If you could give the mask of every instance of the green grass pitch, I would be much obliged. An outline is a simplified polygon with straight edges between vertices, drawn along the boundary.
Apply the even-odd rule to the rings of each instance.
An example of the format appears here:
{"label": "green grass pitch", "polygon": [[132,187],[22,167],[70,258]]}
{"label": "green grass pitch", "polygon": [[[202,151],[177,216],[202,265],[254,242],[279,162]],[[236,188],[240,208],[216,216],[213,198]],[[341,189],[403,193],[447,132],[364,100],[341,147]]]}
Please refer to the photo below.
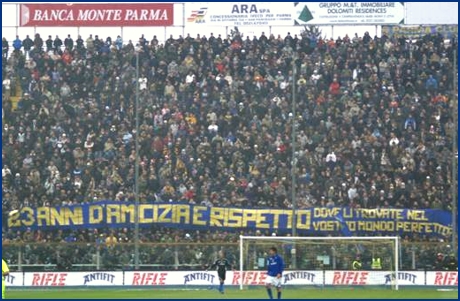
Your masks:
{"label": "green grass pitch", "polygon": [[[77,289],[7,290],[6,299],[268,299],[267,294],[264,288],[255,288],[241,291],[234,288],[228,288],[224,294],[220,294],[216,290],[170,289],[121,289],[117,288],[107,289],[95,289]],[[409,288],[403,288],[398,291],[388,289],[338,288],[315,289],[309,288],[302,289],[297,288],[295,289],[287,289],[283,291],[282,299],[393,299],[458,299],[458,291],[440,291],[433,288],[423,288],[419,289]]]}

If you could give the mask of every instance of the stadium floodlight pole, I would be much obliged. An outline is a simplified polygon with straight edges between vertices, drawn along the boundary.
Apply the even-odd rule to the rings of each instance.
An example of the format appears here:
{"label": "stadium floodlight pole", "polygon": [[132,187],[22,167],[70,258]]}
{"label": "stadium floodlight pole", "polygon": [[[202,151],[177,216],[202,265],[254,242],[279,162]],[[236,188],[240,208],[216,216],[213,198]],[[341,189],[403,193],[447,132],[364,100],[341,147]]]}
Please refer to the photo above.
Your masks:
{"label": "stadium floodlight pole", "polygon": [[140,52],[136,51],[136,84],[135,107],[135,125],[136,129],[135,138],[135,154],[136,152],[135,161],[135,206],[136,210],[134,211],[135,223],[135,233],[134,237],[135,251],[135,270],[139,270],[139,83],[139,53]]}
{"label": "stadium floodlight pole", "polygon": [[[296,168],[297,164],[296,147],[296,70],[296,61],[297,55],[295,54],[292,61],[293,74],[292,75],[292,143],[292,151],[291,174],[291,186],[292,218],[292,237],[297,237],[297,209],[296,186]],[[291,252],[292,258],[292,267],[294,270],[297,266],[296,259],[296,245],[294,241]]]}
{"label": "stadium floodlight pole", "polygon": [[451,182],[452,196],[452,247],[454,252],[457,253],[457,220],[456,222],[457,214],[457,174],[458,153],[457,140],[458,130],[457,126],[458,120],[458,92],[457,69],[457,52],[455,49],[453,52],[453,95],[452,99],[453,113],[452,140],[452,178]]}
{"label": "stadium floodlight pole", "polygon": [[239,276],[240,281],[239,286],[240,284],[240,290],[244,289],[243,288],[244,281],[243,267],[244,269],[243,262],[244,258],[243,257],[243,250],[242,252],[244,245],[243,246],[244,241],[243,240],[244,236],[240,235],[240,251],[239,258],[240,278]]}
{"label": "stadium floodlight pole", "polygon": [[394,280],[395,280],[394,284],[395,286],[395,290],[399,290],[399,280],[398,282],[399,276],[399,252],[400,248],[399,241],[399,237],[394,237],[394,244],[395,268],[395,272],[394,270],[395,275]]}

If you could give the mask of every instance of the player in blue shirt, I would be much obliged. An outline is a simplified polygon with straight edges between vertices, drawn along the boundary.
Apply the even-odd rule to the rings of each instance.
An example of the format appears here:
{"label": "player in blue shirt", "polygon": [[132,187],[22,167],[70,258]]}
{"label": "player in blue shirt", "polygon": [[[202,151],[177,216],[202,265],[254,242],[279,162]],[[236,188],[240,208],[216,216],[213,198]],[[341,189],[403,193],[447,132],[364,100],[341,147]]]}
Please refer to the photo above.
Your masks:
{"label": "player in blue shirt", "polygon": [[269,251],[269,256],[267,262],[268,269],[266,283],[266,287],[269,298],[273,300],[273,296],[271,287],[273,286],[277,288],[277,295],[278,299],[281,299],[281,291],[282,275],[284,268],[284,262],[282,257],[277,253],[277,249],[273,246]]}

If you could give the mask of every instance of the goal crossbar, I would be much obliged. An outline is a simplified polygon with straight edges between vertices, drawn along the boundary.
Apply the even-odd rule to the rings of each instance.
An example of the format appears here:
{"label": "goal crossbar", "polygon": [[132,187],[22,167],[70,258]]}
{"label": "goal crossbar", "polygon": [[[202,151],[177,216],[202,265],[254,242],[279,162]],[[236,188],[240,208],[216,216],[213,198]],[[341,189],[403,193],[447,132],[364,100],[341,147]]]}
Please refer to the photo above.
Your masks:
{"label": "goal crossbar", "polygon": [[[399,252],[400,248],[399,243],[399,236],[390,236],[384,237],[380,236],[370,237],[353,236],[347,237],[330,237],[332,236],[324,237],[296,237],[264,236],[248,236],[240,235],[240,240],[239,244],[240,250],[239,254],[240,268],[240,289],[243,290],[243,280],[244,264],[243,266],[244,258],[243,252],[244,246],[244,240],[256,240],[263,241],[261,240],[272,241],[310,241],[314,240],[321,241],[319,240],[328,241],[394,241],[394,256],[395,290],[399,289],[398,281],[399,267]],[[294,255],[295,253],[295,247],[294,249]]]}

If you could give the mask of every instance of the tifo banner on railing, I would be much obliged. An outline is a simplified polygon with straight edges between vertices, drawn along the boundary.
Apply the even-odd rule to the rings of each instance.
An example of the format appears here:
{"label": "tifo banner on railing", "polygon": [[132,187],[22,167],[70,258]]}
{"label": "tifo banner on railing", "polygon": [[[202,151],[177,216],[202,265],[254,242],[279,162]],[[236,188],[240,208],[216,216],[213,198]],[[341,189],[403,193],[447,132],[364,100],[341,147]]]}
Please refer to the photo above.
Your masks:
{"label": "tifo banner on railing", "polygon": [[[315,208],[296,210],[297,229],[303,234],[336,234],[340,232],[348,236],[353,235],[370,233],[393,234],[410,234],[417,233],[445,237],[451,235],[451,214],[445,211],[437,210],[385,209],[363,209],[337,208]],[[245,229],[276,230],[282,232],[292,228],[292,210],[229,208],[184,204],[165,204],[151,203],[149,204],[140,204],[138,209],[140,226],[145,227],[155,224],[188,228],[225,229]],[[30,227],[34,229],[57,228],[95,228],[108,226],[113,227],[132,227],[135,222],[135,204],[126,202],[105,201],[89,204],[55,207],[40,207],[36,208],[24,207],[18,212],[9,216],[8,223],[9,228]]]}
{"label": "tifo banner on railing", "polygon": [[112,3],[96,4],[92,3],[78,4],[58,4],[54,3],[40,4],[30,3],[28,4],[21,4],[20,11],[20,26],[80,26],[118,26],[171,26],[174,22],[174,16],[173,3]]}
{"label": "tifo banner on railing", "polygon": [[401,2],[231,2],[225,3],[203,2],[187,2],[185,5],[185,12],[186,24],[190,25],[195,24],[205,26],[281,26],[306,25],[357,24],[401,24],[404,19],[404,4]]}
{"label": "tifo banner on railing", "polygon": [[[197,271],[142,271],[110,272],[92,271],[88,272],[14,272],[5,278],[6,287],[56,287],[79,286],[122,286],[135,287],[158,286],[202,286],[217,285],[219,281],[217,272]],[[289,286],[301,285],[354,286],[370,286],[374,285],[389,286],[394,284],[395,272],[389,271],[313,271],[300,270],[296,271],[285,271],[282,277],[282,284]],[[398,276],[398,284],[405,286],[428,286],[447,287],[458,286],[458,271],[399,271]],[[244,271],[242,275],[240,271],[227,271],[227,285],[238,286],[243,280],[243,285],[250,285],[264,286],[267,275],[265,271]]]}
{"label": "tifo banner on railing", "polygon": [[401,26],[395,25],[383,25],[382,28],[382,33],[390,37],[395,36],[401,37],[412,38],[416,39],[430,34],[440,34],[446,39],[450,39],[458,35],[458,25],[416,25],[412,26],[406,25]]}

